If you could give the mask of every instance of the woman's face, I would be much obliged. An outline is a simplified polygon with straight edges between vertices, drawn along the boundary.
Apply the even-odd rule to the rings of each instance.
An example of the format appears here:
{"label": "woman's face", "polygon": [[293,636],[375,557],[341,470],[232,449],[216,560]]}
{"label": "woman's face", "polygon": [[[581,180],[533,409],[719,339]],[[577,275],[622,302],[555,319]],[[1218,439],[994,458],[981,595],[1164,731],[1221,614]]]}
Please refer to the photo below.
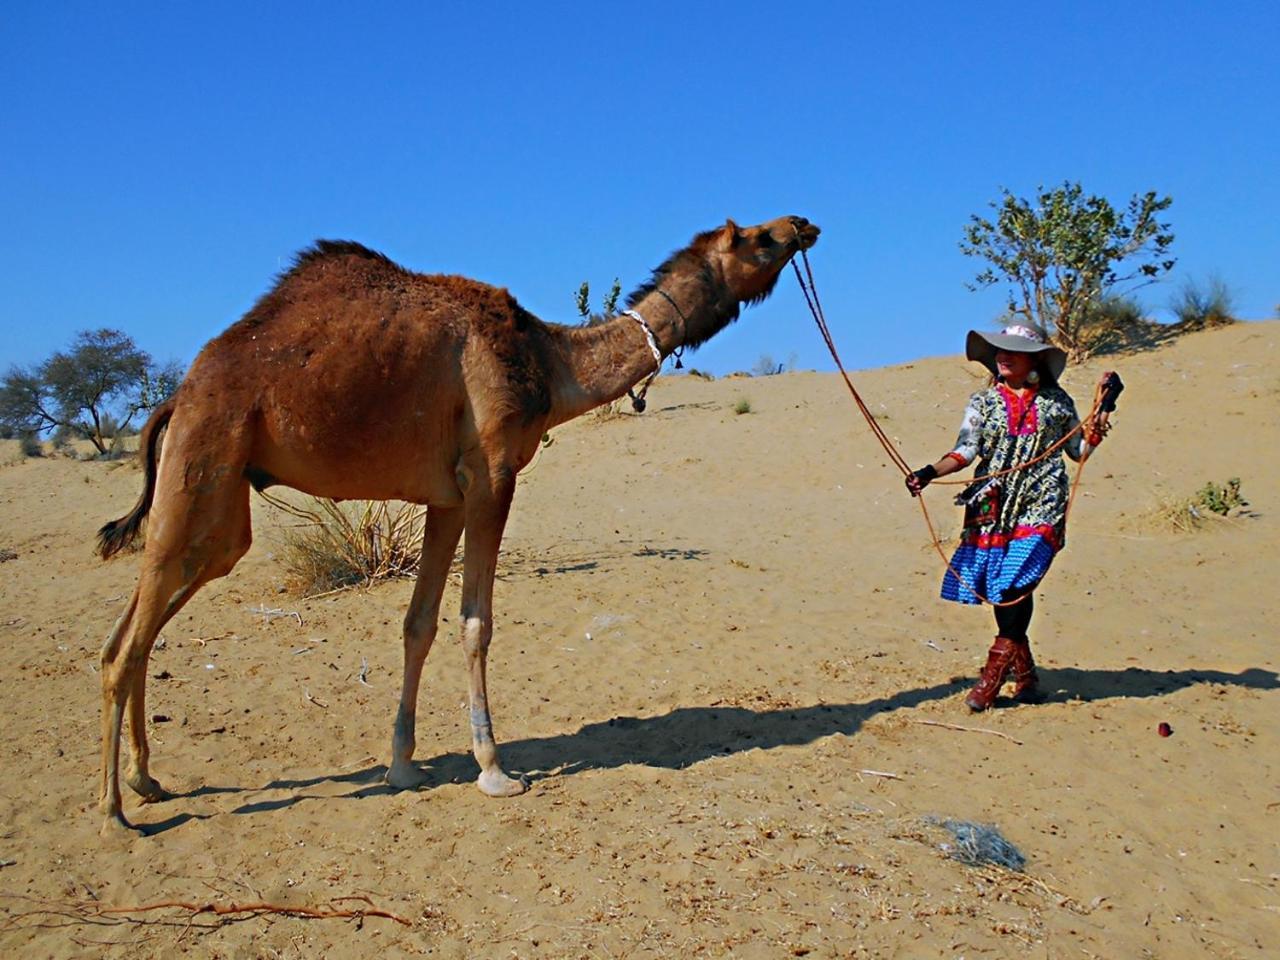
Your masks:
{"label": "woman's face", "polygon": [[1027,353],[1004,351],[997,351],[995,358],[996,366],[999,374],[1002,379],[1019,383],[1023,382],[1034,367],[1034,358],[1032,354]]}

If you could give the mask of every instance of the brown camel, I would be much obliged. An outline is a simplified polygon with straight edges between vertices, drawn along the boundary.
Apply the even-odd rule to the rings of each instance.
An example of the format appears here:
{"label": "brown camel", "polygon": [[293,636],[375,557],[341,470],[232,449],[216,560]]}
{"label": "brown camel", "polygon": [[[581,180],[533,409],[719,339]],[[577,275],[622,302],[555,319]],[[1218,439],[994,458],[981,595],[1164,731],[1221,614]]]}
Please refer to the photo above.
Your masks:
{"label": "brown camel", "polygon": [[[147,803],[168,797],[149,771],[145,700],[146,666],[158,632],[202,585],[229,572],[251,544],[249,492],[276,484],[335,499],[397,499],[429,506],[417,583],[403,624],[404,672],[387,782],[410,788],[424,779],[414,763],[416,702],[423,663],[436,634],[440,600],[458,541],[465,531],[461,635],[469,670],[470,722],[480,790],[493,797],[519,794],[527,787],[499,767],[486,688],[486,658],[492,632],[492,596],[497,555],[519,471],[529,462],[546,430],[622,395],[678,347],[699,345],[738,317],[740,306],[765,299],[792,256],[815,243],[820,230],[801,217],[786,217],[745,229],[729,221],[674,254],[628,300],[629,314],[592,328],[544,323],[520,307],[508,291],[456,276],[416,274],[355,243],[322,241],[298,255],[293,265],[246,315],[201,351],[175,396],[155,411],[140,436],[146,486],[133,511],[99,531],[100,552],[107,558],[129,544],[150,513],[139,582],[102,651],[102,830],[126,827],[118,778],[119,741],[127,703],[131,754],[125,782]],[[157,457],[159,433],[167,426],[162,455]]]}

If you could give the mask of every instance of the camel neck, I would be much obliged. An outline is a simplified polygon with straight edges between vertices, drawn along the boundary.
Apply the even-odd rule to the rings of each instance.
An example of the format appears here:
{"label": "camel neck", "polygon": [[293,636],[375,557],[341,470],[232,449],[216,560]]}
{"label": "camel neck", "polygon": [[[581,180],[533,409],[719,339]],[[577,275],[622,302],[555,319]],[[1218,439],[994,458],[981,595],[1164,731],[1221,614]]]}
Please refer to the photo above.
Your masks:
{"label": "camel neck", "polygon": [[[677,300],[679,291],[665,292],[655,289],[631,306],[629,313],[586,327],[549,326],[563,367],[553,390],[551,425],[562,423],[620,396],[655,371],[655,357],[648,340],[649,331],[662,358],[666,357],[685,342],[686,318],[694,318],[697,313]],[[643,324],[635,319],[636,313],[644,320]]]}

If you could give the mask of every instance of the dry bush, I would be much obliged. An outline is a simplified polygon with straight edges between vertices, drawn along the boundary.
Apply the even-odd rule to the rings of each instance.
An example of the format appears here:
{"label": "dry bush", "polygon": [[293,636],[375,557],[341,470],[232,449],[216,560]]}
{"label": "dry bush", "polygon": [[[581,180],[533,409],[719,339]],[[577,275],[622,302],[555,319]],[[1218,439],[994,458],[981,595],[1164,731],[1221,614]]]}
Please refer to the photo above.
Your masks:
{"label": "dry bush", "polygon": [[1205,329],[1235,323],[1234,311],[1234,294],[1220,277],[1211,277],[1203,286],[1190,279],[1185,282],[1183,286],[1170,302],[1170,307],[1178,319],[1179,326],[1188,330]]}
{"label": "dry bush", "polygon": [[299,507],[265,494],[263,498],[301,522],[284,534],[281,558],[288,575],[290,588],[296,593],[310,595],[391,578],[413,576],[417,571],[424,532],[425,509],[411,504],[365,501],[353,501],[340,504],[330,499],[312,498],[309,508]]}
{"label": "dry bush", "polygon": [[1139,526],[1164,532],[1189,533],[1201,530],[1213,523],[1238,516],[1247,505],[1240,492],[1241,482],[1239,478],[1231,478],[1224,484],[1208,482],[1193,495],[1165,497],[1149,510],[1138,518]]}

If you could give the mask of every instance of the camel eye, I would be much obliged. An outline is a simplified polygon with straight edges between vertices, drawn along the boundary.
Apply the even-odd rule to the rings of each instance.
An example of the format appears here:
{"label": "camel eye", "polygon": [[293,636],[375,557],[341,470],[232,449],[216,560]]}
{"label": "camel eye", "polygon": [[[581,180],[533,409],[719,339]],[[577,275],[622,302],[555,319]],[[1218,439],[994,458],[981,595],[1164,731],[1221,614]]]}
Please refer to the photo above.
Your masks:
{"label": "camel eye", "polygon": [[766,232],[760,235],[759,242],[759,246],[766,249],[776,245],[776,240],[775,242],[770,233]]}

